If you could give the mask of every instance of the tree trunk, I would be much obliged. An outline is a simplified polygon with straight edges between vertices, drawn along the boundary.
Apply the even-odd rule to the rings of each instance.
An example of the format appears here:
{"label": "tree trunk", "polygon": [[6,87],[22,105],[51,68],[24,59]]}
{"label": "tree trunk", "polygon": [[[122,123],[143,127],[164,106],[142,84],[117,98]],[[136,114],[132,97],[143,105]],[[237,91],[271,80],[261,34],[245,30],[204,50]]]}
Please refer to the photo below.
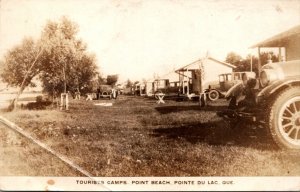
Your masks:
{"label": "tree trunk", "polygon": [[[19,91],[15,99],[13,99],[11,103],[8,107],[8,111],[13,111],[17,106],[17,104],[19,97],[23,92],[26,86],[24,85],[26,80],[27,79],[29,74],[31,71],[31,70],[34,66],[37,60],[43,51],[43,47],[38,54],[35,59],[26,73],[24,78],[21,84],[20,90]],[[31,79],[33,78],[32,76]]]}
{"label": "tree trunk", "polygon": [[14,99],[13,99],[8,107],[8,111],[12,111],[17,108],[17,103],[20,96],[23,92],[25,88],[25,86],[23,86],[23,88],[22,86]]}

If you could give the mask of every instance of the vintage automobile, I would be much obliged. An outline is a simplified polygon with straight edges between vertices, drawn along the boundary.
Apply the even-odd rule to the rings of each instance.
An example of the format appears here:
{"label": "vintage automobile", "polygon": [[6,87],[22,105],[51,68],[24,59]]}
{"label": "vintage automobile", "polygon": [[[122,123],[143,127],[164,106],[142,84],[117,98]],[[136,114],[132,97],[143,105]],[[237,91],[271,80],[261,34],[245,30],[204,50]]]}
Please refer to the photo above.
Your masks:
{"label": "vintage automobile", "polygon": [[272,63],[264,65],[261,70],[259,79],[250,79],[234,86],[227,93],[226,98],[231,100],[230,101],[228,109],[217,113],[219,115],[228,119],[239,121],[249,120],[253,122],[260,123],[269,130],[270,135],[275,143],[281,148],[294,149],[300,150],[300,60],[284,62]]}
{"label": "vintage automobile", "polygon": [[97,90],[96,97],[96,99],[104,98],[108,98],[110,99],[112,98],[112,94],[113,86],[109,85],[100,85]]}
{"label": "vintage automobile", "polygon": [[176,82],[169,82],[169,80],[167,79],[159,79],[154,81],[155,85],[154,84],[155,89],[154,96],[157,100],[157,94],[165,94],[165,96],[169,98],[172,97],[177,97],[179,95],[180,87],[177,85],[180,83]]}
{"label": "vintage automobile", "polygon": [[244,74],[248,75],[245,77],[250,78],[255,78],[255,74],[254,72],[246,71],[244,72],[237,72],[221,74],[219,76],[219,82],[210,84],[209,87],[205,91],[209,100],[214,101],[220,98],[225,96],[226,93],[230,88],[239,83],[242,81],[242,75]]}

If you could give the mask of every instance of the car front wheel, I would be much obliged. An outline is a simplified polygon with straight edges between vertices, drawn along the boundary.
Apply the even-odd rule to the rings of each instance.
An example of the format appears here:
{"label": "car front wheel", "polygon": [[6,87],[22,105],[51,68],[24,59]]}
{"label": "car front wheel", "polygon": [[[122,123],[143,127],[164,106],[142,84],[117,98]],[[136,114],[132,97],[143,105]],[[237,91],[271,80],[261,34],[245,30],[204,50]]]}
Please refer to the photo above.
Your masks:
{"label": "car front wheel", "polygon": [[217,90],[210,90],[208,94],[208,96],[209,100],[214,101],[218,99],[219,99],[220,94],[219,93]]}
{"label": "car front wheel", "polygon": [[278,146],[282,148],[295,149],[300,149],[300,87],[298,86],[287,89],[280,93],[277,97],[273,102],[270,108],[270,112],[268,118],[268,125],[273,139]]}

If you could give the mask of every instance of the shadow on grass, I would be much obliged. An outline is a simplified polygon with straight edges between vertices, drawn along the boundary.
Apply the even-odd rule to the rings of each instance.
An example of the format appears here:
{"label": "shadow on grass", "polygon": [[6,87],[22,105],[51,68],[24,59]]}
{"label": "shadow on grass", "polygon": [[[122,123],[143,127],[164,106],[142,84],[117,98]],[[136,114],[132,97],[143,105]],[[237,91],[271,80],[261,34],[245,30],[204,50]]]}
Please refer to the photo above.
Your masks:
{"label": "shadow on grass", "polygon": [[178,140],[183,139],[189,142],[194,144],[199,143],[206,143],[210,145],[221,146],[231,146],[248,147],[256,149],[265,150],[276,150],[278,149],[272,142],[266,130],[250,124],[241,123],[234,128],[231,128],[226,122],[222,121],[214,122],[192,124],[173,127],[160,127],[154,130],[152,136],[157,137],[166,137],[170,139]]}
{"label": "shadow on grass", "polygon": [[175,112],[190,111],[218,111],[222,110],[226,108],[226,106],[212,106],[200,107],[197,103],[197,105],[178,106],[162,106],[154,108],[159,112],[159,113],[164,114]]}

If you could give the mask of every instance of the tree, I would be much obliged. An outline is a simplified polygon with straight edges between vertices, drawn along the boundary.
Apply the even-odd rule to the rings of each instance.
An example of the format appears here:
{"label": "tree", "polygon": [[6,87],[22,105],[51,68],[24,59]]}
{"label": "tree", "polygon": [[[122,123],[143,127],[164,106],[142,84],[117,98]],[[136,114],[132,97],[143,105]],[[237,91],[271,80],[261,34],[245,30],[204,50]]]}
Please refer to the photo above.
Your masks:
{"label": "tree", "polygon": [[99,73],[98,78],[98,86],[101,85],[103,85],[107,83],[106,78],[102,77]]}
{"label": "tree", "polygon": [[[226,58],[226,62],[230,63],[235,65],[236,67],[234,71],[238,72],[245,71],[250,71],[251,69],[251,61],[252,63],[252,71],[254,71],[257,75],[258,73],[258,57],[254,56],[248,55],[247,56],[245,59],[238,55],[232,52],[229,52]],[[276,55],[272,52],[261,52],[260,54],[260,58],[262,65],[262,66],[268,63],[269,57],[271,58],[272,62],[279,62],[278,55]]]}
{"label": "tree", "polygon": [[15,99],[11,103],[9,107],[10,110],[13,110],[15,107],[19,97],[27,86],[36,86],[32,81],[33,78],[39,74],[41,64],[39,60],[39,57],[42,51],[39,47],[34,41],[33,39],[29,38],[25,38],[20,45],[18,45],[11,50],[6,54],[2,63],[3,69],[1,75],[2,80],[10,86],[17,87],[21,87]]}
{"label": "tree", "polygon": [[118,80],[118,75],[117,74],[115,75],[107,75],[107,84],[110,85],[114,86]]}
{"label": "tree", "polygon": [[226,58],[226,62],[234,65],[237,66],[239,65],[241,60],[242,60],[242,57],[239,55],[233,52],[229,52],[231,53],[228,53]]}
{"label": "tree", "polygon": [[39,76],[45,91],[50,94],[65,92],[68,90],[72,91],[78,88],[79,89],[84,92],[90,91],[93,87],[93,80],[97,73],[98,68],[97,68],[95,56],[87,53],[85,44],[79,39],[75,37],[78,31],[78,26],[65,17],[64,17],[58,22],[49,21],[46,25],[39,40],[35,42],[29,38],[25,38],[21,44],[15,47],[6,54],[4,60],[2,62],[4,67],[1,73],[1,77],[8,85],[21,87],[13,103],[15,104],[19,96],[28,85],[33,85],[32,80],[35,76]]}
{"label": "tree", "polygon": [[78,26],[65,17],[64,17],[58,22],[49,21],[45,27],[42,34],[41,41],[43,43],[45,51],[42,56],[43,68],[41,78],[43,82],[44,90],[51,94],[65,92],[68,90],[71,91],[78,89],[83,92],[87,92],[93,90],[93,80],[96,75],[97,69],[95,56],[86,53],[87,46],[79,39],[75,38],[78,31]]}
{"label": "tree", "polygon": [[128,79],[126,83],[126,88],[131,88],[133,85],[132,81]]}

